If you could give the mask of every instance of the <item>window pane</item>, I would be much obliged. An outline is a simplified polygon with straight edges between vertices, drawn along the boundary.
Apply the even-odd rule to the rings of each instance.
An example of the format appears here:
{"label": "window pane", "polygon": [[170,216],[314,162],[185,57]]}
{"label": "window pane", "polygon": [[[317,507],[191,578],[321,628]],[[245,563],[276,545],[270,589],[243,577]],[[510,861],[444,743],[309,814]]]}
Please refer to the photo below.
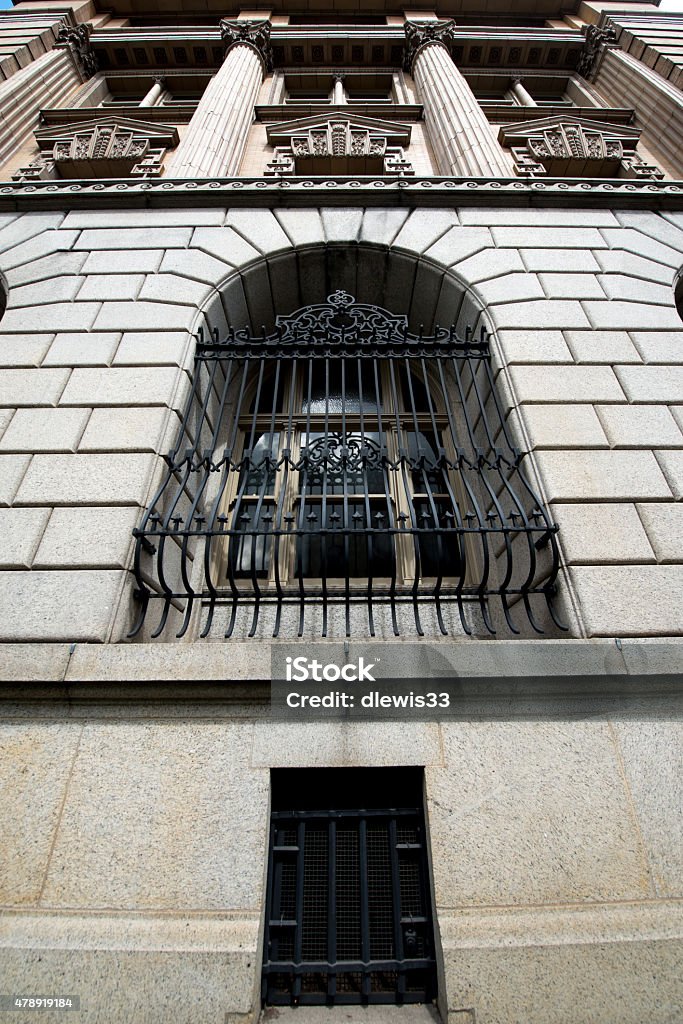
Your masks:
{"label": "window pane", "polygon": [[252,495],[261,494],[273,494],[275,487],[275,470],[268,460],[277,462],[280,444],[280,432],[268,433],[258,435],[254,446],[251,450],[247,447],[248,437],[245,441],[245,447],[240,478],[240,490],[242,494]]}
{"label": "window pane", "polygon": [[[391,575],[391,559],[393,548],[393,537],[385,533],[374,533],[370,537],[366,531],[369,525],[376,530],[385,530],[389,524],[386,502],[380,499],[370,500],[370,524],[368,520],[365,502],[354,502],[349,505],[347,529],[355,531],[345,537],[343,533],[343,504],[339,502],[327,502],[323,524],[322,503],[305,503],[304,528],[311,533],[300,538],[297,548],[297,564],[296,571],[305,577],[322,578],[354,578],[383,577]],[[324,526],[327,532],[321,536],[320,531]]]}
{"label": "window pane", "polygon": [[382,399],[380,378],[375,382],[374,361],[368,360],[344,360],[344,389],[342,389],[342,360],[332,358],[329,363],[329,393],[326,388],[326,369],[324,360],[311,362],[310,383],[310,403],[309,399],[309,382],[308,375],[304,373],[302,411],[311,414],[340,414],[344,410],[348,415],[362,411],[375,411],[378,406],[378,388],[380,404]]}

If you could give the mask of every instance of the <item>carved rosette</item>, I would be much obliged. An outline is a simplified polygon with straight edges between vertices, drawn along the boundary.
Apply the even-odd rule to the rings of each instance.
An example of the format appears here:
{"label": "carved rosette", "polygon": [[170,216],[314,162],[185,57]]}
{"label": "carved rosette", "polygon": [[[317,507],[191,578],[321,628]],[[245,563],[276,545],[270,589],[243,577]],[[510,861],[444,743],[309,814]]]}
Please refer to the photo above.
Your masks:
{"label": "carved rosette", "polygon": [[617,45],[615,32],[613,28],[600,28],[595,25],[589,25],[586,32],[585,41],[579,62],[576,69],[577,73],[587,79],[593,75],[597,68],[600,56],[606,47]]}
{"label": "carved rosette", "polygon": [[431,21],[425,22],[405,21],[405,38],[404,69],[411,74],[414,63],[418,55],[426,46],[439,43],[449,48],[454,40],[455,21],[451,19],[447,21]]}
{"label": "carved rosette", "polygon": [[89,27],[84,24],[75,27],[65,26],[60,30],[55,45],[69,48],[84,79],[88,79],[94,76],[99,70],[97,59],[89,39]]}
{"label": "carved rosette", "polygon": [[220,23],[221,38],[226,49],[226,56],[232,47],[239,44],[248,45],[256,51],[262,63],[264,75],[273,70],[273,57],[270,39],[271,31],[270,21],[266,19],[262,20],[237,20],[223,19]]}

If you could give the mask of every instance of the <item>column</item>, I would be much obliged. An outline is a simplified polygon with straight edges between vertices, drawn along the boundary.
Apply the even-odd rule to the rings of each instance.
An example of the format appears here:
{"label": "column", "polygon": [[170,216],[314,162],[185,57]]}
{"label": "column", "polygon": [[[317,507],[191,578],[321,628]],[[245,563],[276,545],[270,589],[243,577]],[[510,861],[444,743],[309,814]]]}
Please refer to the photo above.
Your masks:
{"label": "column", "polygon": [[341,74],[334,74],[334,84],[332,101],[333,105],[343,105],[347,103],[347,98],[344,86],[344,76]]}
{"label": "column", "polygon": [[140,108],[147,107],[151,107],[155,105],[159,99],[164,89],[165,81],[163,77],[156,77],[154,80],[154,85],[151,87],[142,100],[139,105]]}
{"label": "column", "polygon": [[424,106],[424,114],[432,145],[444,175],[510,177],[513,172],[483,112],[465,79],[453,63],[447,45],[453,38],[454,21],[442,22],[407,22],[405,26],[406,38],[406,70],[410,71],[415,81],[419,98]]}
{"label": "column", "polygon": [[523,85],[520,78],[514,78],[512,81],[512,92],[522,106],[533,107],[538,107],[537,103]]}
{"label": "column", "polygon": [[220,27],[223,41],[227,47],[225,59],[217,74],[212,78],[200,101],[180,144],[167,164],[167,176],[172,177],[228,177],[237,175],[247,139],[248,131],[254,116],[254,108],[264,76],[272,67],[269,21],[233,21],[223,20]]}

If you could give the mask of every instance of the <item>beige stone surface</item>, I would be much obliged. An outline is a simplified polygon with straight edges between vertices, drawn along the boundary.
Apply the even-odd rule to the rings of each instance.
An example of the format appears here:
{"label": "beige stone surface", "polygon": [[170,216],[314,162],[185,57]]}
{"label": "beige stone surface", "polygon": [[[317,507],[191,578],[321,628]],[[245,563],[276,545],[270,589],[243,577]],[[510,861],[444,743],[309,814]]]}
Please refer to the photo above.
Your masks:
{"label": "beige stone surface", "polygon": [[537,453],[536,462],[545,483],[549,500],[615,500],[670,498],[671,491],[652,451],[604,450],[594,451],[582,450],[578,451],[543,451]]}
{"label": "beige stone surface", "polygon": [[0,845],[0,899],[5,906],[36,905],[40,898],[54,838],[58,827],[71,769],[82,728],[78,723],[2,722],[0,726],[0,753],[2,760],[0,775],[0,829],[3,839]]}
{"label": "beige stone surface", "polygon": [[592,405],[527,404],[520,407],[520,412],[530,437],[532,447],[565,449],[570,448],[608,448],[608,440]]}
{"label": "beige stone surface", "polygon": [[34,568],[57,568],[124,567],[133,542],[132,531],[140,517],[140,509],[136,506],[132,508],[100,508],[96,507],[58,508],[53,510],[34,559]]}
{"label": "beige stone surface", "polygon": [[643,898],[653,895],[642,846],[620,770],[618,756],[610,729],[604,722],[569,721],[492,722],[444,723],[442,729],[446,769],[427,768],[427,801],[436,905],[450,907],[570,903]]}
{"label": "beige stone surface", "polygon": [[76,450],[91,411],[83,409],[47,408],[35,409],[22,408],[17,409],[10,424],[0,442],[0,452],[68,452]]}
{"label": "beige stone surface", "polygon": [[252,736],[250,725],[201,722],[149,722],[143,723],[86,724],[45,883],[43,905],[55,907],[88,908],[126,907],[130,909],[189,910],[261,909],[267,829],[268,773],[248,768]]}
{"label": "beige stone surface", "polygon": [[97,571],[25,571],[0,572],[0,641],[81,641],[98,643],[107,639],[111,619],[124,581],[121,571],[101,570]]}
{"label": "beige stone surface", "polygon": [[85,454],[80,453],[65,455],[38,455],[34,456],[15,499],[18,504],[38,505],[53,504],[69,505],[100,504],[142,504],[155,464],[154,457],[149,454],[135,453]]}
{"label": "beige stone surface", "polygon": [[361,766],[380,766],[441,764],[442,758],[438,723],[402,723],[381,722],[348,724],[319,721],[311,723],[260,722],[255,724],[252,757],[252,764],[257,767],[343,767],[350,764]]}
{"label": "beige stone surface", "polygon": [[[655,555],[635,505],[618,502],[593,502],[589,503],[556,503],[552,505],[553,518],[560,528],[559,541],[567,561],[572,564],[647,562],[655,562]],[[641,504],[640,509],[649,507]]]}
{"label": "beige stone surface", "polygon": [[683,504],[670,502],[668,503],[642,503],[637,506],[638,512],[659,562],[683,562]]}
{"label": "beige stone surface", "polygon": [[0,510],[0,535],[2,542],[0,549],[0,568],[25,568],[31,565],[36,550],[39,544],[50,513],[49,509],[9,508]]}
{"label": "beige stone surface", "polygon": [[581,607],[583,619],[589,636],[675,636],[683,634],[683,564],[672,565],[577,566],[569,570]]}

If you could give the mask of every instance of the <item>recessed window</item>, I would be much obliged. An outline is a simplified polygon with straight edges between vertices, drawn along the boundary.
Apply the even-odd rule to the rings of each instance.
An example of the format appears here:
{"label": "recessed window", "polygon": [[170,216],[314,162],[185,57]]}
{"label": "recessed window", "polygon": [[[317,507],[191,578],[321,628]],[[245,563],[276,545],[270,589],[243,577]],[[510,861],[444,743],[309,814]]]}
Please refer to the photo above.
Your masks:
{"label": "recessed window", "polygon": [[274,1005],[431,1002],[437,993],[427,842],[423,808],[423,770],[415,768],[367,769],[315,769],[272,771],[272,804],[262,992],[263,1003]]}

